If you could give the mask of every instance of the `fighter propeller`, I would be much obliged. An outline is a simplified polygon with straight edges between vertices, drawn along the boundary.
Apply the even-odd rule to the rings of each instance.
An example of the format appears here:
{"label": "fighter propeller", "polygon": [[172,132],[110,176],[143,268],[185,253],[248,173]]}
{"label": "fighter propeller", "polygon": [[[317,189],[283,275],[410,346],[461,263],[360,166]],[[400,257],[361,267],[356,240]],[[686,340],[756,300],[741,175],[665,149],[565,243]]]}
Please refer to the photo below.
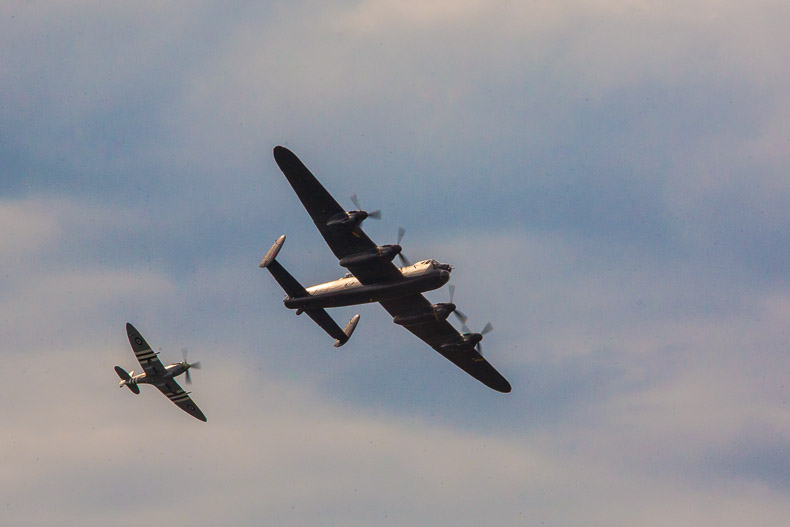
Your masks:
{"label": "fighter propeller", "polygon": [[191,378],[190,369],[193,368],[200,370],[201,369],[201,365],[200,361],[190,364],[187,360],[187,355],[188,351],[185,347],[181,349],[183,360],[182,364],[185,369],[185,374],[186,384],[192,384]]}

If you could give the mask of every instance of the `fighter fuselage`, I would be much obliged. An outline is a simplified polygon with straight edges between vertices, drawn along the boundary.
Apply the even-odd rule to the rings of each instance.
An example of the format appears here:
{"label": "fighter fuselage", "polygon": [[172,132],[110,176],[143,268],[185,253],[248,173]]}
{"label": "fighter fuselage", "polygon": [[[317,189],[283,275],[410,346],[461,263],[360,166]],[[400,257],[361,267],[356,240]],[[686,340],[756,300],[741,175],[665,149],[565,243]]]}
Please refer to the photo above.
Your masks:
{"label": "fighter fuselage", "polygon": [[182,362],[183,363],[175,363],[165,367],[166,373],[161,376],[149,376],[145,373],[132,376],[129,380],[122,381],[119,383],[122,387],[127,384],[149,384],[158,385],[167,381],[168,379],[176,377],[186,372],[189,367],[188,365]]}

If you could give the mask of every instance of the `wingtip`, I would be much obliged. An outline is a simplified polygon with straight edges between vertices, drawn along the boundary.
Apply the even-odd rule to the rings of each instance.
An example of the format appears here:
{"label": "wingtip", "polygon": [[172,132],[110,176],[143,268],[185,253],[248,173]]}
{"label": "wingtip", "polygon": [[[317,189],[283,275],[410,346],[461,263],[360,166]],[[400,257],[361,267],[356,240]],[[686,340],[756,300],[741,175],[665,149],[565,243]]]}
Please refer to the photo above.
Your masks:
{"label": "wingtip", "polygon": [[280,159],[284,156],[289,155],[293,155],[293,154],[290,150],[285,147],[278,145],[276,146],[275,146],[273,150],[273,154],[276,160]]}

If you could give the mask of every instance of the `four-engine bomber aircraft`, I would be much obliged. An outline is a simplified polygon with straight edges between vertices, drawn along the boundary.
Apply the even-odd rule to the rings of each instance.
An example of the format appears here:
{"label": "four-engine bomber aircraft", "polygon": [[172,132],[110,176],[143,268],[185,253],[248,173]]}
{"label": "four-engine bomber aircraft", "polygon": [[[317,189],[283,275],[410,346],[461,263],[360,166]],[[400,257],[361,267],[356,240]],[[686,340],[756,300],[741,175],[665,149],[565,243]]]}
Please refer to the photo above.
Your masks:
{"label": "four-engine bomber aircraft", "polygon": [[133,371],[129,373],[119,366],[115,366],[115,370],[121,379],[119,387],[127,386],[134,394],[140,394],[139,384],[152,384],[180,408],[194,417],[205,422],[207,418],[175,380],[176,376],[186,373],[187,384],[191,384],[189,369],[193,367],[200,370],[200,362],[191,364],[187,362],[185,350],[183,362],[171,364],[165,367],[157,357],[158,353],[153,351],[146,341],[132,325],[127,322],[126,327],[129,340],[135,355],[145,372],[135,376]]}
{"label": "four-engine bomber aircraft", "polygon": [[[378,246],[360,229],[361,222],[369,217],[378,217],[378,212],[369,213],[363,210],[345,211],[325,189],[299,159],[289,149],[279,146],[274,148],[274,158],[342,267],[348,268],[349,273],[339,280],[307,288],[303,286],[275,259],[285,240],[284,234],[275,242],[260,264],[260,268],[267,268],[286,293],[284,304],[298,314],[305,313],[334,338],[336,347],[343,345],[350,337],[359,320],[359,314],[355,315],[343,331],[326,312],[326,308],[378,302],[390,313],[395,323],[403,326],[438,352],[475,378],[494,390],[506,393],[512,391],[509,382],[480,355],[479,344],[490,325],[479,333],[466,332],[461,334],[446,320],[453,311],[463,319],[452,302],[431,304],[421,293],[439,288],[448,282],[453,267],[431,259],[398,268],[391,262],[402,250],[399,244]],[[352,200],[359,206],[353,195]]]}

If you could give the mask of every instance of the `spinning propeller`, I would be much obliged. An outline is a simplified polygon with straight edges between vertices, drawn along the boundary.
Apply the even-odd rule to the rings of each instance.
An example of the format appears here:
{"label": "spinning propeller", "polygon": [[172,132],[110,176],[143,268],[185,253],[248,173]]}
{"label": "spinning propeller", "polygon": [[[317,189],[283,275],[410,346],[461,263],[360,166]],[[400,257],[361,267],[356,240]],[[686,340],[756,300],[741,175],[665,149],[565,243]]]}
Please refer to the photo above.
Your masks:
{"label": "spinning propeller", "polygon": [[[402,240],[405,234],[405,230],[402,226],[398,228],[398,236],[397,245],[400,246]],[[410,266],[411,262],[405,257],[402,252],[397,253],[399,257],[404,266]]]}
{"label": "spinning propeller", "polygon": [[[468,332],[465,324],[468,318],[464,313],[455,308],[453,311],[453,313],[459,320],[462,324],[462,328],[467,332]],[[449,289],[450,303],[454,305],[453,299],[455,292],[455,287],[453,284],[449,284]]]}
{"label": "spinning propeller", "polygon": [[[469,339],[475,346],[478,352],[482,355],[481,341],[484,335],[485,335],[493,330],[493,325],[489,320],[479,333],[472,332],[466,324],[468,317],[462,312],[456,309],[452,312],[458,318],[462,325],[462,331],[465,337],[468,337]],[[455,286],[451,283],[449,286],[450,299],[450,303],[453,303],[453,299],[455,291]]]}
{"label": "spinning propeller", "polygon": [[192,384],[190,372],[190,368],[201,369],[200,361],[191,364],[187,362],[187,355],[188,351],[185,347],[181,349],[183,360],[182,365],[184,366],[185,370],[186,384]]}
{"label": "spinning propeller", "polygon": [[[369,212],[365,211],[367,215],[367,218],[377,219],[381,219],[381,210],[376,210]],[[359,201],[355,193],[350,196],[351,200],[357,209],[359,211],[363,211]]]}
{"label": "spinning propeller", "polygon": [[493,326],[491,322],[489,321],[479,333],[480,337],[480,341],[479,339],[476,346],[478,352],[482,355],[482,351],[481,342],[483,336],[493,330]]}

